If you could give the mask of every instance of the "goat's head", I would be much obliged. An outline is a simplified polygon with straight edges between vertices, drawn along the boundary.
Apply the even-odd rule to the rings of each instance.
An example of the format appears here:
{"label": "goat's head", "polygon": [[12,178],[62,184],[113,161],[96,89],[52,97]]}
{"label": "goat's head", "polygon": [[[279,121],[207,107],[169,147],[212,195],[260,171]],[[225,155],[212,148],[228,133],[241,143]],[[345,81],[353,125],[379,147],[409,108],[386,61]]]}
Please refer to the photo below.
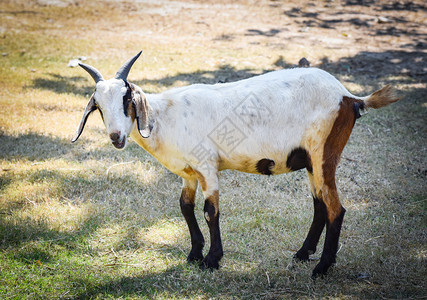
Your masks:
{"label": "goat's head", "polygon": [[133,129],[136,121],[140,135],[144,138],[148,138],[151,133],[151,125],[149,124],[148,113],[149,108],[144,94],[141,89],[137,86],[128,82],[127,77],[132,66],[141,54],[141,51],[125,63],[118,71],[113,79],[104,80],[102,76],[98,70],[91,66],[82,63],[78,64],[91,75],[96,84],[96,88],[88,103],[75,136],[72,140],[73,143],[78,139],[82,132],[88,117],[94,111],[99,109],[101,116],[106,127],[113,145],[118,149],[122,149],[126,146],[127,138]]}

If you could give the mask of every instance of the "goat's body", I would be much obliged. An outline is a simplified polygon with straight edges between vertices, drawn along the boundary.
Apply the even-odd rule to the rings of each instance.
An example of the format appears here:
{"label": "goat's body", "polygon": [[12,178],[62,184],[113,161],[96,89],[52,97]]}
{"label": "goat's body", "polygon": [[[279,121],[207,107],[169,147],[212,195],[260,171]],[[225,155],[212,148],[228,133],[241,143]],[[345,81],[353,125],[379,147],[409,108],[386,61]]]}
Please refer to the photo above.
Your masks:
{"label": "goat's body", "polygon": [[[313,276],[325,274],[335,260],[340,232],[345,210],[341,205],[335,183],[335,172],[341,155],[361,109],[366,107],[379,108],[398,100],[392,88],[388,86],[366,97],[357,97],[348,92],[338,80],[328,73],[316,68],[283,70],[269,73],[232,83],[209,85],[198,84],[170,90],[161,94],[145,96],[140,88],[126,81],[127,72],[140,53],[122,67],[114,79],[105,82],[97,70],[89,66],[83,66],[97,82],[97,89],[87,106],[74,141],[80,136],[88,115],[98,108],[106,113],[104,120],[114,147],[121,149],[126,145],[126,137],[132,127],[131,136],[137,143],[155,157],[169,170],[183,178],[183,187],[180,200],[180,206],[190,231],[192,247],[187,260],[201,262],[201,267],[218,268],[223,253],[219,227],[219,192],[218,171],[226,169],[269,175],[279,174],[306,168],[314,203],[314,215],[312,224],[302,247],[295,255],[297,259],[308,260],[310,254],[315,252],[322,231],[326,227],[325,243],[320,261],[313,271]],[[204,212],[209,229],[211,243],[209,253],[203,257],[204,238],[194,214],[195,195],[199,182],[205,198]],[[113,99],[102,91],[112,88],[115,92]]]}
{"label": "goat's body", "polygon": [[[307,149],[308,141],[318,140],[319,145],[323,142],[319,136],[319,130],[330,130],[343,97],[354,97],[330,74],[318,69],[310,68],[277,71],[231,83],[211,85],[194,85],[173,89],[161,94],[146,96],[153,110],[156,122],[152,135],[149,139],[141,139],[136,129],[132,135],[140,145],[153,155],[164,165],[173,172],[184,177],[189,176],[183,172],[188,166],[196,169],[202,164],[206,167],[209,163],[215,170],[231,169],[252,173],[263,173],[256,168],[259,161],[266,158],[275,162],[274,167],[270,170],[272,174],[279,174],[291,171],[285,162],[292,150],[300,148]],[[210,158],[205,158],[202,152],[198,154],[198,150],[209,152]],[[183,140],[182,133],[190,138]],[[322,138],[326,138],[326,131]],[[311,147],[317,147],[314,143]]]}

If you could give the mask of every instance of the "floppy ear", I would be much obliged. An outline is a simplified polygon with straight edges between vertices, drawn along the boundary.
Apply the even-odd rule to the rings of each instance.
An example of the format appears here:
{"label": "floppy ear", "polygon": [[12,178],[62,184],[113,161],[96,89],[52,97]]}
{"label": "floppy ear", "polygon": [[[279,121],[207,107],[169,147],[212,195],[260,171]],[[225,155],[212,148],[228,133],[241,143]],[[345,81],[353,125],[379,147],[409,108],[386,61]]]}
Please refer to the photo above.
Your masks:
{"label": "floppy ear", "polygon": [[86,123],[88,117],[90,113],[91,113],[98,108],[97,107],[94,99],[94,95],[93,93],[87,105],[80,123],[75,136],[72,140],[71,142],[73,143],[78,139],[82,132]]}
{"label": "floppy ear", "polygon": [[132,86],[132,101],[134,106],[135,112],[135,117],[137,122],[138,130],[140,134],[143,138],[147,138],[151,136],[152,125],[149,120],[149,107],[145,95],[134,86]]}

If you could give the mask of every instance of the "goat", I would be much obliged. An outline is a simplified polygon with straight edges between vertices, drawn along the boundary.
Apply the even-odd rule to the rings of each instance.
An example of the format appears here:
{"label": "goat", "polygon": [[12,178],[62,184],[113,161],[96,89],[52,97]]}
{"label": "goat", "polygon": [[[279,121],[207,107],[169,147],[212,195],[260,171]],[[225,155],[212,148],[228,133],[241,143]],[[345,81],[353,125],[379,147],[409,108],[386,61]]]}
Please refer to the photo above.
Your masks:
{"label": "goat", "polygon": [[[142,50],[122,66],[113,79],[105,80],[96,68],[80,63],[96,82],[96,89],[85,110],[73,142],[79,138],[90,113],[98,108],[113,145],[118,149],[124,149],[129,136],[168,169],[184,179],[180,201],[180,208],[188,226],[191,238],[191,250],[187,258],[188,262],[199,262],[201,268],[216,269],[223,254],[219,223],[219,197],[218,172],[227,168],[255,174],[274,175],[302,169],[307,169],[314,205],[314,217],[307,236],[300,250],[295,253],[295,260],[307,261],[315,251],[322,231],[326,226],[326,236],[320,261],[313,270],[313,278],[327,274],[329,267],[335,263],[339,238],[345,211],[340,202],[335,182],[335,172],[342,152],[361,109],[382,107],[399,100],[393,88],[389,85],[365,97],[354,96],[331,74],[316,68],[300,68],[276,71],[231,83],[225,83],[212,85],[198,84],[177,88],[158,94],[144,94],[140,87],[127,81],[127,77],[132,66],[141,54]],[[210,233],[210,249],[205,258],[202,252],[205,242],[194,214],[196,190],[199,182],[205,199],[204,214]]]}

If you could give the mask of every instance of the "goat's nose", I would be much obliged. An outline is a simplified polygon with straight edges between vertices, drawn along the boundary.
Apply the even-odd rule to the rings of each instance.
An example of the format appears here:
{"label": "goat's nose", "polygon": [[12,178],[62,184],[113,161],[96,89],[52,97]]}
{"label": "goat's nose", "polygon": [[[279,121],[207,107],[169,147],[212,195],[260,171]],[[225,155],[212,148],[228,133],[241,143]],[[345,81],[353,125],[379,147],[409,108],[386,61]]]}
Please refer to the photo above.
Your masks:
{"label": "goat's nose", "polygon": [[120,132],[114,132],[109,135],[111,140],[114,141],[118,141],[120,138]]}

